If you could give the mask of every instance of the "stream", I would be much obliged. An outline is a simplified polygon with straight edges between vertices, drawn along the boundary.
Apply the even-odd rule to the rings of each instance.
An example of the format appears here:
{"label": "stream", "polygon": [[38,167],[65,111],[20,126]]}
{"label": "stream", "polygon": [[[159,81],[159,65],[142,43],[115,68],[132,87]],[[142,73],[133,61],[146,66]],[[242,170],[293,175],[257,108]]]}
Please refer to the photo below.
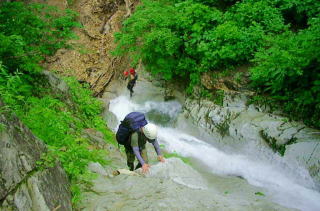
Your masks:
{"label": "stream", "polygon": [[214,136],[209,140],[202,140],[200,135],[201,131],[194,132],[194,126],[186,127],[187,120],[180,116],[181,115],[182,105],[176,100],[168,101],[164,102],[163,98],[159,89],[146,81],[138,81],[135,89],[135,95],[130,99],[128,92],[124,90],[123,94],[110,101],[109,109],[117,118],[118,122],[124,118],[127,113],[134,111],[138,111],[146,113],[147,119],[159,126],[158,139],[160,145],[164,145],[166,151],[171,152],[175,152],[182,156],[190,159],[192,163],[192,167],[198,171],[208,182],[208,188],[214,189],[222,194],[231,195],[236,200],[246,200],[247,197],[252,197],[247,194],[252,189],[256,190],[254,197],[261,197],[286,207],[306,211],[316,211],[320,210],[320,194],[315,185],[307,170],[290,161],[286,160],[274,153],[269,149],[259,147],[249,143],[245,143],[232,146],[225,144],[218,143]]}

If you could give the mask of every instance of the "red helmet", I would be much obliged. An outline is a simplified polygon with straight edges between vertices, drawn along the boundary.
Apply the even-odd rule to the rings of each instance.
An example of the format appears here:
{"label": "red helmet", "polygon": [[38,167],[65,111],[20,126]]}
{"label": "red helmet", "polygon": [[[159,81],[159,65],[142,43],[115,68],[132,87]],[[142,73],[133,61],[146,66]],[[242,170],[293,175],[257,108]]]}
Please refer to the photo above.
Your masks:
{"label": "red helmet", "polygon": [[130,71],[130,74],[135,74],[135,72],[134,68],[132,68],[128,71]]}
{"label": "red helmet", "polygon": [[124,76],[128,76],[129,72],[128,71],[124,71]]}

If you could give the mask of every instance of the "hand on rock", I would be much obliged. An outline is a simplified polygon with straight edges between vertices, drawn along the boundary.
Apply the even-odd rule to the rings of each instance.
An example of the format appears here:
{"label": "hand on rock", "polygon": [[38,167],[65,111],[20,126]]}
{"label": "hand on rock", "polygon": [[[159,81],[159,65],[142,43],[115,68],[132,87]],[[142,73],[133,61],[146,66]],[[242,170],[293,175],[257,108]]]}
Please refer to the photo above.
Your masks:
{"label": "hand on rock", "polygon": [[163,163],[165,162],[165,160],[163,156],[161,155],[159,155],[158,158],[159,161]]}
{"label": "hand on rock", "polygon": [[145,174],[149,172],[150,165],[149,165],[145,163],[145,164],[142,165],[142,172]]}

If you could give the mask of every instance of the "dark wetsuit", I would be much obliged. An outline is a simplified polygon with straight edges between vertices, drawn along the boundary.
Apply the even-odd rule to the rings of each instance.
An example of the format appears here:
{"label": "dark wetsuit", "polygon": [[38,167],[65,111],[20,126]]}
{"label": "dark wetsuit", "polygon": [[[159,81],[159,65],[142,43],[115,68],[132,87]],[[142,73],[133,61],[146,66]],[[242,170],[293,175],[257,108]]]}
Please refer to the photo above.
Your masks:
{"label": "dark wetsuit", "polygon": [[134,91],[133,90],[133,86],[134,88],[137,78],[138,80],[138,76],[139,75],[135,74],[133,79],[130,79],[127,85],[127,87],[130,92],[130,97],[132,97]]}
{"label": "dark wetsuit", "polygon": [[126,146],[125,145],[125,149],[127,157],[127,164],[131,171],[135,170],[134,169],[134,161],[136,156],[139,162],[136,167],[135,169],[137,169],[141,167],[144,163],[148,163],[147,151],[145,146],[147,141],[150,143],[152,143],[158,156],[161,155],[161,152],[159,144],[157,140],[150,140],[145,137],[141,132],[136,132],[131,135],[130,140],[130,145]]}

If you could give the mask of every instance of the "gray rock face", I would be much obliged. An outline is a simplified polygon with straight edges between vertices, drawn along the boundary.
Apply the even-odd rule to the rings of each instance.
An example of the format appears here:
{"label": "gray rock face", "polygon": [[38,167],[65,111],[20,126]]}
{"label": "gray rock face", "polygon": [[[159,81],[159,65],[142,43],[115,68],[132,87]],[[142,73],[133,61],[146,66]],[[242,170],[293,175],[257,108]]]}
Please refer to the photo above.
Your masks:
{"label": "gray rock face", "polygon": [[104,136],[101,132],[91,128],[87,128],[89,129],[84,129],[82,132],[82,137],[87,138],[90,140],[91,144],[96,146],[100,148],[104,148],[106,145],[106,141],[104,140]]}
{"label": "gray rock face", "polygon": [[58,76],[51,72],[47,71],[43,71],[42,74],[46,79],[52,87],[58,90],[63,93],[68,93],[69,91],[69,87],[65,81],[61,80]]}
{"label": "gray rock face", "polygon": [[48,82],[48,85],[50,85],[52,92],[56,93],[56,94],[64,96],[64,102],[71,106],[73,106],[73,103],[70,98],[71,98],[70,93],[70,89],[68,85],[65,81],[60,78],[55,74],[51,72],[47,71],[44,71],[40,74],[42,74],[43,80]]}
{"label": "gray rock face", "polygon": [[[203,190],[207,189],[208,185],[207,183],[202,177],[199,173],[189,166],[184,164],[180,159],[174,158],[170,158],[172,159],[168,159],[165,163],[160,163],[151,167],[150,173],[146,175],[146,177],[150,177],[164,179],[170,179],[178,184],[180,184],[188,187],[192,189],[203,189]],[[139,172],[139,170],[141,174],[141,169],[140,169],[136,170]],[[163,170],[166,169],[165,171]]]}
{"label": "gray rock face", "polygon": [[204,131],[217,137],[219,141],[233,141],[234,143],[244,141],[250,141],[268,146],[281,153],[284,153],[284,156],[296,160],[307,168],[316,181],[320,182],[320,131],[314,129],[308,128],[303,124],[298,122],[289,122],[286,118],[273,114],[267,112],[268,109],[252,105],[248,105],[248,98],[243,94],[226,94],[222,106],[217,105],[210,101],[204,100],[197,100],[187,99],[185,103],[183,116],[187,119],[192,121],[195,125],[203,129]]}
{"label": "gray rock face", "polygon": [[[31,132],[31,131],[22,124],[15,115],[7,113],[7,114],[2,113],[0,116],[0,120],[2,129],[0,132],[0,167],[1,181],[0,198],[5,197],[8,193],[14,189],[16,185],[20,183],[35,167],[36,161],[40,159],[41,153],[45,151],[45,147],[43,143],[36,138]],[[5,108],[2,105],[1,108]]]}
{"label": "gray rock face", "polygon": [[52,168],[37,172],[26,178],[24,182],[20,184],[15,192],[6,197],[2,205],[2,210],[19,210],[23,211],[30,210],[34,211],[38,210],[49,211],[55,209],[55,208],[63,210],[72,210],[71,203],[71,193],[70,195],[68,180],[64,171],[59,165]]}
{"label": "gray rock face", "polygon": [[6,109],[0,100],[0,108],[2,112],[0,114],[0,210],[51,210],[59,206],[64,210],[71,210],[71,195],[69,189],[69,183],[65,173],[59,165],[39,172],[36,168],[36,161],[40,160],[41,154],[45,152],[46,148],[44,144],[32,134],[30,130],[13,114],[8,111],[3,111]]}
{"label": "gray rock face", "polygon": [[[235,197],[230,195],[222,194],[216,189],[208,189],[206,181],[203,177],[190,167],[183,163],[180,159],[174,158],[166,159],[166,163],[161,163],[151,166],[150,173],[146,175],[140,175],[138,169],[136,172],[124,171],[120,171],[120,175],[111,177],[102,174],[95,180],[91,191],[86,192],[82,203],[81,210],[95,211],[114,210],[207,210],[268,210],[289,210],[266,200],[253,194],[256,190],[242,190],[241,196]],[[240,198],[245,195],[246,200]]]}
{"label": "gray rock face", "polygon": [[91,162],[90,164],[89,162],[88,168],[91,172],[96,173],[101,175],[106,176],[108,175],[104,168],[100,165],[102,164],[96,163]]}

